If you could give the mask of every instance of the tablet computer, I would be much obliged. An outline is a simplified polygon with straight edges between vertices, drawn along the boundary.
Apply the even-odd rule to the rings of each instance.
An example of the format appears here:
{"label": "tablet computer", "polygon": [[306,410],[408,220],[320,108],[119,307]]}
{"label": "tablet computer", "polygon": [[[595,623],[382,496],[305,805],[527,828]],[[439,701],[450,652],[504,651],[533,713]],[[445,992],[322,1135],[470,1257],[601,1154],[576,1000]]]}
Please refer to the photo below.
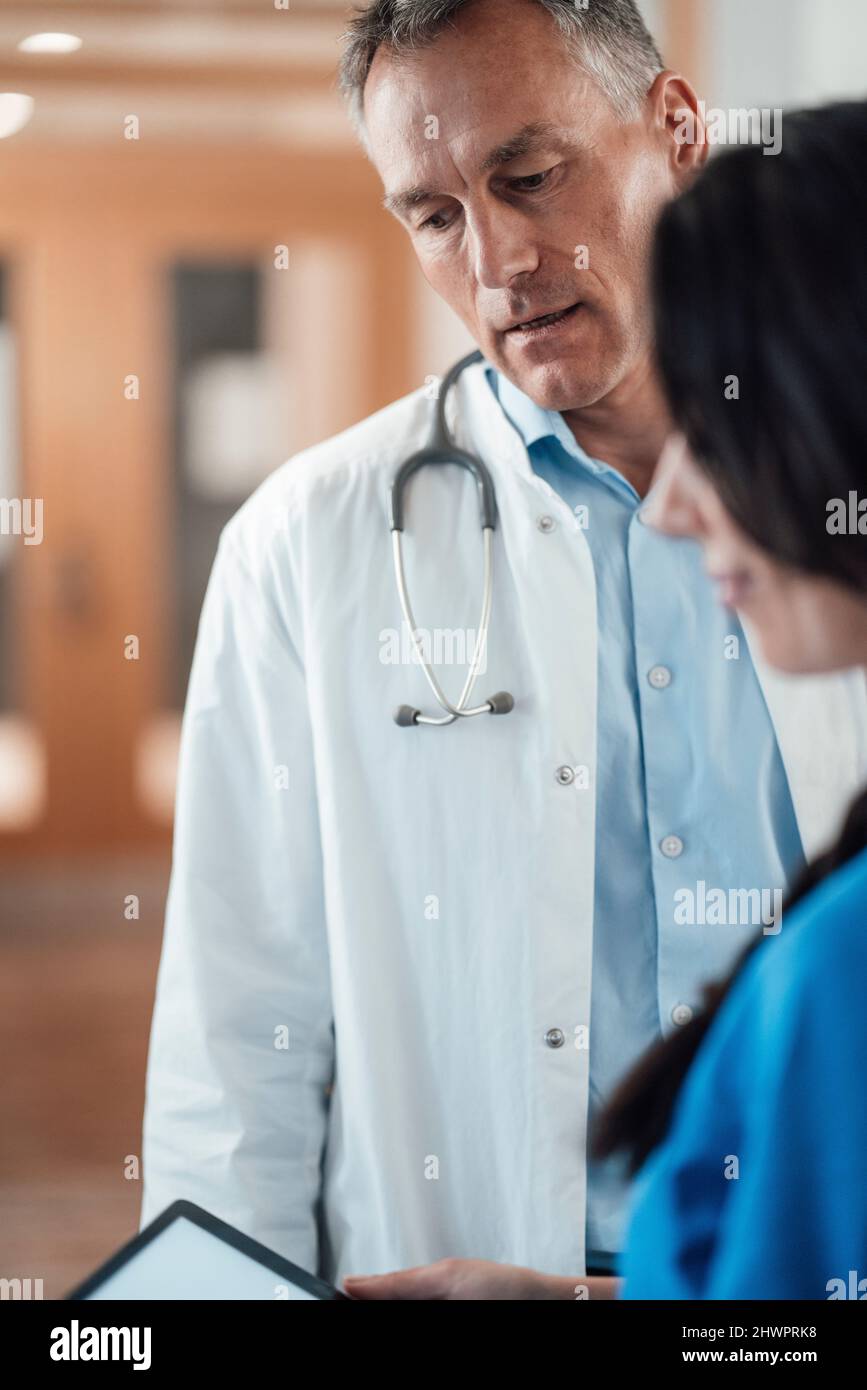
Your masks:
{"label": "tablet computer", "polygon": [[333,1301],[349,1297],[193,1203],[179,1199],[66,1296],[70,1300],[206,1300]]}

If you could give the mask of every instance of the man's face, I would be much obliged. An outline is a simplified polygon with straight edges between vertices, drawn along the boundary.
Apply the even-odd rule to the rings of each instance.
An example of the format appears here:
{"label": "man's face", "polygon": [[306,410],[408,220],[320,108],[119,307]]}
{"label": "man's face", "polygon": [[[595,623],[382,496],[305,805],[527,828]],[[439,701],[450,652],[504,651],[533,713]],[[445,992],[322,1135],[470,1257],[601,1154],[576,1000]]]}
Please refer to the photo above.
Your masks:
{"label": "man's face", "polygon": [[[661,203],[675,192],[664,134],[648,109],[628,124],[621,121],[598,86],[579,69],[547,13],[527,0],[475,0],[431,46],[398,61],[386,48],[377,51],[365,90],[365,115],[372,157],[381,176],[388,205],[406,227],[425,278],[462,319],[488,360],[537,403],[555,411],[579,408],[602,400],[636,368],[648,345],[647,259],[654,222]],[[520,326],[555,311],[566,314],[549,325]]]}

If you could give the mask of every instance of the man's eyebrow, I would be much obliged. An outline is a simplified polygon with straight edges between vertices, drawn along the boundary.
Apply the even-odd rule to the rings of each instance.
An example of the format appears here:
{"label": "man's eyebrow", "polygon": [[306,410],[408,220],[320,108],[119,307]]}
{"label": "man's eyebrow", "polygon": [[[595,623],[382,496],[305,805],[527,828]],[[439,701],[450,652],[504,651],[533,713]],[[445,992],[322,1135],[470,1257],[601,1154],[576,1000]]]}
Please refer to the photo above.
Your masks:
{"label": "man's eyebrow", "polygon": [[[548,122],[536,122],[524,126],[512,136],[489,151],[480,163],[480,173],[487,173],[502,165],[534,153],[541,148],[562,144],[562,137],[556,127]],[[437,192],[420,186],[415,186],[383,198],[383,208],[399,217],[411,212],[414,208],[438,196]]]}
{"label": "man's eyebrow", "polygon": [[491,150],[482,162],[480,172],[489,172],[501,165],[536,152],[543,147],[559,146],[562,142],[560,133],[555,126],[547,122],[537,122],[526,125],[513,136]]}

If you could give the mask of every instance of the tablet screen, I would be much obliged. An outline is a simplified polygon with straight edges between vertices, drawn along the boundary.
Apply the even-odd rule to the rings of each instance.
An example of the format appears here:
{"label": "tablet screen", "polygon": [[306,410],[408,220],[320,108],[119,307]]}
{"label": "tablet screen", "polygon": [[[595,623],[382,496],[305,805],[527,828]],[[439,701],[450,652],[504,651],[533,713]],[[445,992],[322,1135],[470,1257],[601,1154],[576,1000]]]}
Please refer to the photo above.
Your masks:
{"label": "tablet screen", "polygon": [[182,1216],[173,1221],[85,1297],[92,1300],[223,1300],[318,1301],[315,1296],[188,1219]]}

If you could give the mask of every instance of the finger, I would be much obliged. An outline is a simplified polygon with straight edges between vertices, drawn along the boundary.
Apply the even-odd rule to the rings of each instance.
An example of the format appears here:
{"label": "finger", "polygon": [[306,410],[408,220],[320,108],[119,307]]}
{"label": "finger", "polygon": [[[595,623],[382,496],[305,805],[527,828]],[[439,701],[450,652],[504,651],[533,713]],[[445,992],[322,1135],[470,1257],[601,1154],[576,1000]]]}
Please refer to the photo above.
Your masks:
{"label": "finger", "polygon": [[346,1275],[343,1288],[354,1298],[370,1300],[424,1300],[437,1298],[436,1281],[429,1267],[420,1267],[381,1275],[361,1276]]}

